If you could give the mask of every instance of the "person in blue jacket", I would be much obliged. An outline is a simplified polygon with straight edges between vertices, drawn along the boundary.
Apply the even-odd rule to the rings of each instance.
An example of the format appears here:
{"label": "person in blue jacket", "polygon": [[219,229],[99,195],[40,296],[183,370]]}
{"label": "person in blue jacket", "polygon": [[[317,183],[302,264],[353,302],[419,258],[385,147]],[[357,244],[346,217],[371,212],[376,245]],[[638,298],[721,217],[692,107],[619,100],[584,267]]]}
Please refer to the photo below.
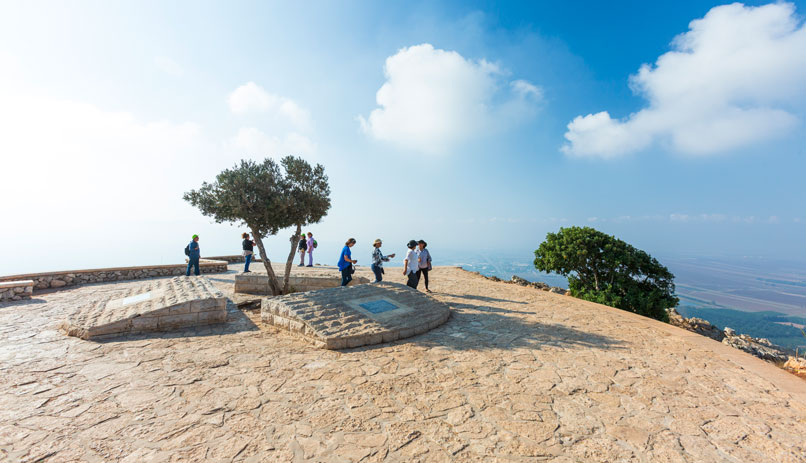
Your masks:
{"label": "person in blue jacket", "polygon": [[195,267],[194,273],[196,276],[200,275],[199,261],[200,259],[200,250],[198,242],[199,240],[199,235],[194,234],[191,241],[188,246],[189,253],[188,254],[188,264],[186,272],[186,276],[190,276],[191,267]]}
{"label": "person in blue jacket", "polygon": [[342,250],[338,263],[338,267],[342,274],[342,281],[341,286],[346,286],[352,280],[353,266],[358,261],[351,258],[351,247],[355,245],[356,241],[354,238],[349,238],[345,244],[344,248]]}

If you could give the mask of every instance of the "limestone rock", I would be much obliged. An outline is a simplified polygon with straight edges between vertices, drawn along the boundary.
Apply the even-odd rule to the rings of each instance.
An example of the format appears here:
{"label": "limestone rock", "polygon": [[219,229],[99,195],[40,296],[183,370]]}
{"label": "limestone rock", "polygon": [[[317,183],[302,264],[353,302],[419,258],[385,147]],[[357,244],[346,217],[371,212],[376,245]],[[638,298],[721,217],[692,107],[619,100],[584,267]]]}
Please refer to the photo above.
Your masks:
{"label": "limestone rock", "polygon": [[673,308],[668,311],[670,324],[708,337],[720,342],[725,338],[725,334],[718,328],[706,320],[694,317],[692,318],[685,318]]}
{"label": "limestone rock", "polygon": [[761,359],[778,363],[786,362],[788,359],[788,355],[768,340],[764,338],[754,338],[743,334],[737,335],[734,330],[726,327],[724,331],[725,336],[722,343],[744,351]]}

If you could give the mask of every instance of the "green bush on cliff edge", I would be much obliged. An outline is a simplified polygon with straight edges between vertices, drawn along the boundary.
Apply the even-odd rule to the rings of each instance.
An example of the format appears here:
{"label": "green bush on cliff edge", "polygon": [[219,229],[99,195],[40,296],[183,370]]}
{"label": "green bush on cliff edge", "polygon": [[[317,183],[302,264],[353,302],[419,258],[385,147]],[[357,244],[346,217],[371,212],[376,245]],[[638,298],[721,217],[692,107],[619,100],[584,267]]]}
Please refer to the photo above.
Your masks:
{"label": "green bush on cliff edge", "polygon": [[568,227],[547,235],[546,239],[535,252],[534,266],[541,271],[558,273],[567,277],[571,294],[576,297],[618,308],[656,319],[668,322],[667,308],[675,307],[678,303],[678,298],[674,296],[674,275],[649,254],[621,240],[589,227]]}

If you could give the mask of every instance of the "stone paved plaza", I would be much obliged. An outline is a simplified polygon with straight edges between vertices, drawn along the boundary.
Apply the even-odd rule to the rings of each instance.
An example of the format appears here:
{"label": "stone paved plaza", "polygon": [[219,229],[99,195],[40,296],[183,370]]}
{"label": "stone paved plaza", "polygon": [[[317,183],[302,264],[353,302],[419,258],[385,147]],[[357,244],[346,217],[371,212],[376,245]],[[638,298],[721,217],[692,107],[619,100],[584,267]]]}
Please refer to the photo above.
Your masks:
{"label": "stone paved plaza", "polygon": [[[613,309],[538,290],[493,282],[454,268],[436,268],[432,274],[434,297],[452,307],[451,320],[428,333],[396,342],[342,351],[323,351],[285,331],[261,324],[258,312],[243,313],[229,302],[227,323],[171,333],[160,333],[96,342],[66,336],[57,330],[59,322],[87,301],[124,290],[138,282],[99,284],[34,296],[33,300],[0,304],[0,461],[86,462],[315,461],[331,462],[504,461],[605,462],[806,462],[806,383],[778,368],[702,336]],[[234,272],[208,277],[230,297]],[[401,283],[403,276],[388,268],[387,279]]]}

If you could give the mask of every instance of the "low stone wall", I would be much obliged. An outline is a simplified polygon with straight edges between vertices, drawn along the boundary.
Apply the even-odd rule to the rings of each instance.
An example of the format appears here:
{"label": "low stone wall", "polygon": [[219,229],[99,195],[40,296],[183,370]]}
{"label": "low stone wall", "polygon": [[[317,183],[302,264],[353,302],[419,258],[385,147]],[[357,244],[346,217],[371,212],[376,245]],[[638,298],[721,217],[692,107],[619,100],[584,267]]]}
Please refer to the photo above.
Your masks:
{"label": "low stone wall", "polygon": [[21,280],[19,281],[14,281],[0,282],[0,301],[30,299],[32,295],[34,286],[34,280]]}
{"label": "low stone wall", "polygon": [[[180,276],[186,273],[187,263],[179,264],[111,268],[61,271],[30,274],[15,275],[0,277],[0,283],[21,280],[33,280],[33,290],[55,289],[90,283],[108,282],[170,276]],[[200,273],[221,273],[227,271],[227,262],[222,260],[200,259]]]}
{"label": "low stone wall", "polygon": [[[292,292],[303,292],[338,287],[341,283],[341,276],[313,275],[291,275],[289,281]],[[235,292],[239,293],[261,295],[271,295],[268,276],[264,274],[242,274],[235,275]],[[352,286],[359,284],[369,283],[369,279],[362,277],[355,276],[349,285]]]}
{"label": "low stone wall", "polygon": [[[225,261],[228,263],[244,263],[245,259],[243,255],[230,255],[226,256],[220,256],[206,257],[207,260],[218,260]],[[262,262],[257,254],[254,254],[253,257],[252,262]]]}

